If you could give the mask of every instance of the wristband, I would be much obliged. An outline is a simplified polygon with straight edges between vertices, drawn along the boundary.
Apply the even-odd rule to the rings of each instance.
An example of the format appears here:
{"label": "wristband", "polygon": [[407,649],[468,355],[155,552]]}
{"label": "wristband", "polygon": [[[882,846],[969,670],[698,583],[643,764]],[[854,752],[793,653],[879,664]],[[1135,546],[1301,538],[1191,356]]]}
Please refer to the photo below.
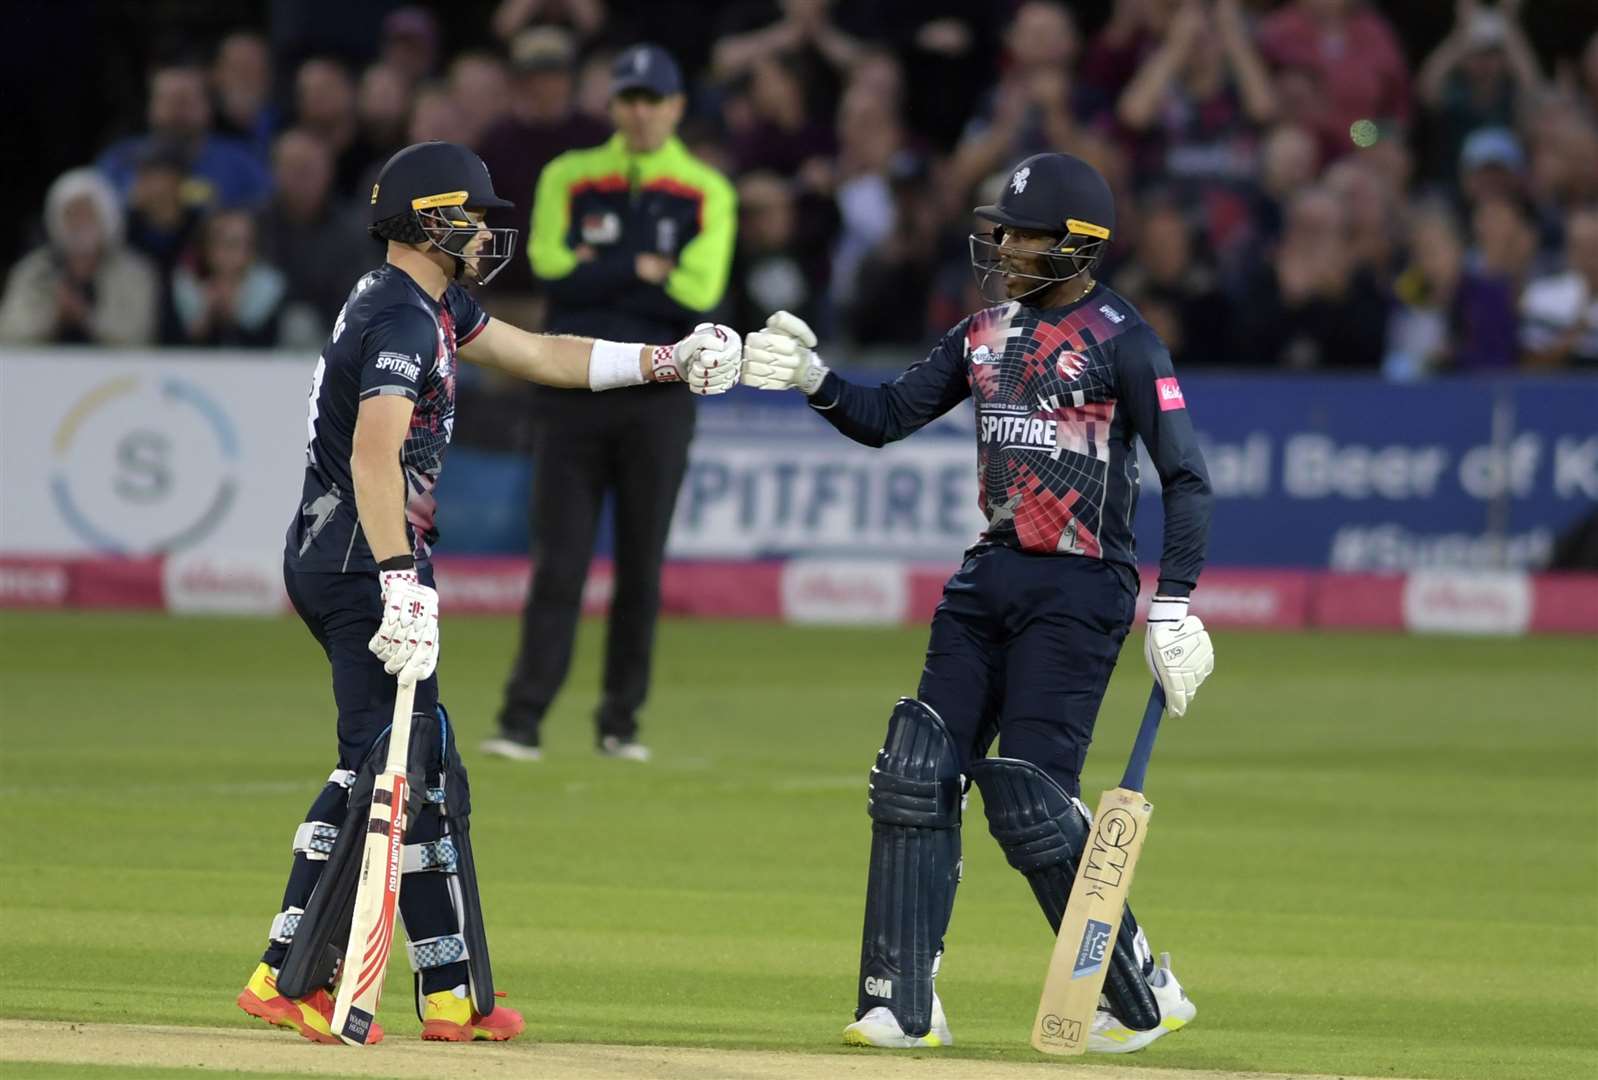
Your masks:
{"label": "wristband", "polygon": [[599,391],[640,385],[646,382],[640,371],[640,352],[645,346],[635,343],[621,343],[597,339],[592,343],[589,361],[589,386],[592,391]]}
{"label": "wristband", "polygon": [[378,562],[378,571],[383,572],[413,570],[415,566],[414,555],[406,554],[391,557]]}
{"label": "wristband", "polygon": [[1187,617],[1189,602],[1188,598],[1166,597],[1155,596],[1151,601],[1148,612],[1147,621],[1151,623],[1179,623]]}

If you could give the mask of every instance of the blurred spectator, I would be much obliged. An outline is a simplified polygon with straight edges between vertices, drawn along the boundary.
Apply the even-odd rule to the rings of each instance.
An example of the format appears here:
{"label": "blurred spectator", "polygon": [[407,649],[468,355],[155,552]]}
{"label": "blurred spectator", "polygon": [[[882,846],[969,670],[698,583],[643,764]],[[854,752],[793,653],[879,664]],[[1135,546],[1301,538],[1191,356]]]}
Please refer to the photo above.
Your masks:
{"label": "blurred spectator", "polygon": [[[513,74],[507,114],[483,134],[479,151],[501,196],[516,203],[515,209],[490,212],[490,225],[514,225],[527,236],[538,175],[549,161],[564,151],[601,144],[610,132],[606,126],[574,111],[576,50],[568,32],[554,27],[539,27],[520,32],[510,45]],[[531,292],[535,285],[528,258],[514,257],[495,281],[499,291]]]}
{"label": "blurred spectator", "polygon": [[192,239],[204,213],[201,207],[190,201],[186,192],[187,168],[186,156],[180,146],[161,140],[149,140],[138,156],[128,197],[126,232],[128,246],[150,258],[161,271],[163,282],[167,281],[180,256]]}
{"label": "blurred spectator", "polygon": [[452,140],[477,150],[483,134],[505,114],[509,92],[509,81],[505,65],[498,57],[486,52],[469,52],[456,57],[449,66],[448,83],[451,95],[459,108],[464,124]]}
{"label": "blurred spectator", "polygon": [[279,112],[272,99],[272,59],[267,41],[261,34],[241,30],[222,38],[212,66],[211,83],[217,105],[217,127],[220,133],[239,139],[263,162],[268,159],[271,143],[280,123]]}
{"label": "blurred spectator", "polygon": [[1598,203],[1572,213],[1566,228],[1565,264],[1562,270],[1530,281],[1520,302],[1520,344],[1525,361],[1532,366],[1598,365]]}
{"label": "blurred spectator", "polygon": [[436,19],[428,8],[419,5],[402,7],[391,12],[383,19],[380,55],[381,61],[401,74],[408,83],[414,84],[432,75],[437,68],[439,49],[439,33]]}
{"label": "blurred spectator", "polygon": [[[747,94],[735,99],[731,112],[743,112],[735,107],[740,104],[747,104],[747,116],[739,123],[731,124],[731,153],[739,171],[769,170],[788,175],[795,175],[811,159],[828,157],[834,152],[835,140],[828,128],[814,121],[808,111],[800,69],[791,59],[773,56],[756,60],[749,74]],[[880,66],[869,70],[880,72]]]}
{"label": "blurred spectator", "polygon": [[1381,363],[1387,304],[1369,273],[1358,269],[1348,237],[1348,223],[1342,200],[1329,190],[1317,187],[1299,192],[1289,204],[1285,227],[1274,261],[1255,265],[1235,302],[1233,363],[1279,365],[1297,369],[1322,368],[1375,368]]}
{"label": "blurred spectator", "polygon": [[295,81],[296,125],[321,138],[334,156],[334,185],[340,199],[366,193],[360,190],[364,177],[372,162],[365,158],[365,150],[359,141],[355,105],[355,87],[349,72],[342,62],[330,57],[315,57],[305,61],[297,71]]}
{"label": "blurred spectator", "polygon": [[1524,189],[1525,155],[1519,140],[1510,129],[1493,127],[1477,129],[1464,140],[1459,157],[1459,186],[1464,208],[1467,212],[1488,198],[1516,198]]}
{"label": "blurred spectator", "polygon": [[392,154],[407,145],[405,131],[411,105],[411,85],[399,70],[385,63],[376,63],[367,67],[362,74],[357,88],[356,105],[358,136],[362,156],[370,165],[376,164],[379,170]]}
{"label": "blurred spectator", "polygon": [[336,204],[332,195],[333,157],[319,136],[295,127],[278,136],[273,152],[275,195],[257,219],[260,257],[280,269],[285,280],[285,300],[291,307],[282,329],[288,344],[306,343],[315,348],[329,332],[354,280],[381,262],[381,247],[367,236],[364,216],[357,207]]}
{"label": "blurred spectator", "polygon": [[1598,115],[1589,120],[1574,103],[1549,100],[1529,120],[1531,156],[1527,184],[1539,214],[1539,229],[1545,247],[1556,248],[1561,245],[1565,218],[1576,209],[1598,199]]}
{"label": "blurred spectator", "polygon": [[1412,211],[1407,238],[1408,262],[1395,281],[1395,303],[1388,317],[1384,373],[1391,379],[1406,381],[1453,366],[1461,327],[1460,288],[1464,273],[1465,245],[1456,218],[1447,206],[1434,203]]}
{"label": "blurred spectator", "polygon": [[265,165],[241,142],[211,133],[212,116],[205,69],[192,63],[181,61],[158,66],[150,76],[147,115],[148,134],[120,139],[104,152],[97,163],[124,200],[131,188],[136,164],[152,139],[179,147],[186,158],[190,201],[204,205],[239,206],[257,202],[265,196],[270,185]]}
{"label": "blurred spectator", "polygon": [[1455,25],[1423,63],[1416,80],[1420,102],[1431,112],[1435,128],[1426,172],[1432,177],[1446,181],[1453,180],[1461,147],[1472,132],[1485,127],[1509,128],[1515,124],[1520,103],[1536,100],[1544,83],[1536,58],[1518,23],[1520,0],[1503,0],[1498,7],[1486,7],[1478,0],[1457,0]]}
{"label": "blurred spectator", "polygon": [[1071,69],[1080,46],[1076,26],[1066,6],[1049,0],[1029,0],[1020,6],[1005,32],[1004,45],[1008,62],[996,86],[975,110],[962,135],[954,160],[954,184],[968,192],[982,179],[1031,154],[1048,150],[1073,152],[1085,157],[1079,144],[1082,140],[1072,108]]}
{"label": "blurred spectator", "polygon": [[1193,256],[1193,230],[1178,204],[1169,198],[1155,197],[1146,200],[1138,213],[1137,247],[1133,261],[1115,275],[1114,287],[1134,303],[1156,331],[1179,365],[1228,363],[1229,330],[1227,323],[1228,306],[1215,272]]}
{"label": "blurred spectator", "polygon": [[440,82],[429,82],[419,86],[414,95],[406,139],[407,144],[428,141],[452,141],[465,122],[458,105],[446,85]]}
{"label": "blurred spectator", "polygon": [[714,74],[723,81],[733,80],[751,71],[759,61],[782,56],[796,64],[809,97],[808,106],[814,115],[828,115],[839,100],[842,81],[860,59],[863,44],[836,26],[831,19],[832,0],[782,0],[777,4],[760,6],[769,16],[765,24],[748,32],[727,34],[716,41],[711,55]]}
{"label": "blurred spectator", "polygon": [[611,75],[610,70],[616,55],[609,51],[599,51],[586,56],[579,66],[576,91],[576,107],[578,114],[608,126]]}
{"label": "blurred spectator", "polygon": [[1531,275],[1537,251],[1537,239],[1530,207],[1514,196],[1491,194],[1476,204],[1471,216],[1472,249],[1469,253],[1459,301],[1461,323],[1455,365],[1462,370],[1503,369],[1516,364],[1518,343],[1518,301],[1523,283]]}
{"label": "blurred spectator", "polygon": [[904,135],[900,120],[885,101],[861,87],[847,93],[839,107],[838,128],[839,151],[835,192],[841,227],[831,269],[831,294],[835,303],[844,308],[853,303],[858,267],[872,249],[885,240],[897,225],[890,176],[897,156],[903,151]]}
{"label": "blurred spectator", "polygon": [[241,210],[221,210],[210,215],[202,225],[198,244],[173,276],[173,301],[178,321],[176,337],[166,343],[222,347],[259,347],[277,344],[278,320],[286,300],[287,284],[282,272],[257,258],[255,221],[249,213]]}
{"label": "blurred spectator", "polygon": [[76,168],[57,178],[48,191],[44,213],[47,242],[19,260],[11,269],[0,305],[0,341],[13,344],[84,344],[130,346],[151,344],[156,332],[160,286],[157,271],[145,258],[123,246],[123,214],[109,183],[93,168]]}
{"label": "blurred spectator", "polygon": [[1260,167],[1251,218],[1254,234],[1250,239],[1255,252],[1273,248],[1280,236],[1285,218],[1286,206],[1293,194],[1312,183],[1318,171],[1319,151],[1316,139],[1309,129],[1294,123],[1279,123],[1268,132],[1260,146]]}
{"label": "blurred spectator", "polygon": [[889,169],[889,188],[892,198],[892,229],[866,255],[855,273],[855,284],[847,296],[850,337],[861,346],[922,344],[928,336],[926,303],[907,303],[907,298],[920,299],[929,295],[938,266],[939,219],[936,201],[926,179],[924,162],[902,154]]}
{"label": "blurred spectator", "polygon": [[603,0],[501,0],[491,19],[491,26],[496,36],[505,41],[510,41],[520,31],[532,22],[553,23],[569,28],[579,37],[585,40],[595,37],[604,29],[606,18],[606,7]]}
{"label": "blurred spectator", "polygon": [[738,244],[731,276],[732,324],[737,327],[760,327],[776,310],[789,310],[815,326],[822,322],[830,243],[836,224],[836,210],[829,201],[798,189],[788,180],[771,172],[753,172],[742,177],[737,184],[739,212]]}
{"label": "blurred spectator", "polygon": [[1146,58],[1158,48],[1179,5],[1180,0],[1114,0],[1109,18],[1089,43],[1083,55],[1078,77],[1085,103],[1094,112],[1111,110]]}
{"label": "blurred spectator", "polygon": [[1408,123],[1411,105],[1409,72],[1402,50],[1387,18],[1363,0],[1292,0],[1263,19],[1257,31],[1261,50],[1270,63],[1291,73],[1298,87],[1293,93],[1308,111],[1312,123],[1328,156],[1339,156],[1355,147],[1350,132],[1357,121]]}
{"label": "blurred spectator", "polygon": [[1323,185],[1342,200],[1348,226],[1348,244],[1356,266],[1370,274],[1375,281],[1384,285],[1391,280],[1397,259],[1396,242],[1401,228],[1399,219],[1400,205],[1385,178],[1372,167],[1361,153],[1344,158],[1332,165],[1322,176]]}
{"label": "blurred spectator", "polygon": [[1115,116],[1132,140],[1136,170],[1169,186],[1189,212],[1203,214],[1212,244],[1225,247],[1246,228],[1248,186],[1256,170],[1257,129],[1273,121],[1276,109],[1274,90],[1267,69],[1254,46],[1238,0],[1217,0],[1211,8],[1198,0],[1184,0],[1171,19],[1162,42],[1143,63],[1118,99]]}

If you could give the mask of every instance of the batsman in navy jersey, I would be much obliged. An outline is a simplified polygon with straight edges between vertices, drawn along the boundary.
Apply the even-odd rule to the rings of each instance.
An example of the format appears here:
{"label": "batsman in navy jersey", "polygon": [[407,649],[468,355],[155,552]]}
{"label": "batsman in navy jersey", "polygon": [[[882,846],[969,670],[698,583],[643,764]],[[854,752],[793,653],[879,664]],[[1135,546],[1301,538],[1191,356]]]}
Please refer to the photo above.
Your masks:
{"label": "batsman in navy jersey", "polygon": [[[990,307],[954,325],[923,360],[889,383],[872,388],[850,384],[825,368],[808,325],[783,312],[746,338],[743,383],[763,389],[801,389],[816,412],[848,438],[875,448],[908,436],[970,397],[976,409],[978,502],[988,525],[946,587],[935,615],[917,695],[898,702],[871,775],[868,809],[873,825],[856,1018],[844,1031],[847,1043],[893,1047],[945,1046],[952,1038],[934,984],[960,871],[960,823],[969,782],[980,787],[991,832],[1029,883],[1052,928],[1058,929],[1089,827],[1089,812],[1079,799],[1079,778],[1101,701],[1134,615],[1139,577],[1133,523],[1139,485],[1137,442],[1142,441],[1162,482],[1166,527],[1144,655],[1177,716],[1214,665],[1208,633],[1185,609],[1203,564],[1210,509],[1210,485],[1184,397],[1166,349],[1134,307],[1091,275],[1114,230],[1114,197],[1093,167],[1067,154],[1039,154],[1015,167],[997,204],[975,210],[993,229],[971,238],[972,260]],[[1102,1009],[1087,1043],[1090,1051],[1131,1052],[1191,1020],[1195,1013],[1165,961],[1157,966],[1130,910],[1115,944]]]}
{"label": "batsman in navy jersey", "polygon": [[512,255],[516,230],[485,227],[485,210],[512,205],[496,196],[486,168],[472,152],[451,142],[407,146],[387,162],[372,193],[372,235],[387,241],[387,260],[356,282],[317,361],[311,380],[303,493],[286,532],[285,579],[288,596],[330,663],[337,716],[337,765],[294,836],[291,874],[264,955],[237,1002],[247,1012],[317,1042],[339,1042],[330,1027],[333,986],[348,933],[365,823],[399,684],[415,685],[410,765],[413,777],[399,902],[424,1038],[447,1041],[512,1038],[524,1028],[520,1014],[496,1003],[470,840],[468,782],[438,690],[439,598],[433,587],[431,552],[439,534],[434,496],[456,420],[456,367],[462,359],[545,385],[599,390],[681,380],[697,393],[722,393],[736,381],[742,346],[731,329],[702,324],[675,345],[654,345],[535,335],[488,317],[466,288],[490,280]]}

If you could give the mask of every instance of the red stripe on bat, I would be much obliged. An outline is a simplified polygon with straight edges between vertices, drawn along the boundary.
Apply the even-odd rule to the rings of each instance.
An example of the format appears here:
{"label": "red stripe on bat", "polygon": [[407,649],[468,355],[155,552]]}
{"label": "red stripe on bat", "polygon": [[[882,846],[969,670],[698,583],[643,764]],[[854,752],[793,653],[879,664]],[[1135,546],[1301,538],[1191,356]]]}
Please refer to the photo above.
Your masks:
{"label": "red stripe on bat", "polygon": [[362,970],[355,992],[356,999],[360,999],[383,976],[392,945],[399,880],[398,861],[403,854],[404,810],[407,799],[407,782],[403,776],[394,779],[391,798],[390,836],[384,864],[384,899],[379,921],[369,932]]}

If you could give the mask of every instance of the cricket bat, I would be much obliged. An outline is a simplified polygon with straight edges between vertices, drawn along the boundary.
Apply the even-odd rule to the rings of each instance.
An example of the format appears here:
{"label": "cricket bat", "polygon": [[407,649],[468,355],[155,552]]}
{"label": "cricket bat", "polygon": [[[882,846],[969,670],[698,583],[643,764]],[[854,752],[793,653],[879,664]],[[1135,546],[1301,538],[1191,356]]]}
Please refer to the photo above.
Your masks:
{"label": "cricket bat", "polygon": [[402,871],[406,805],[408,800],[407,771],[415,682],[398,685],[385,767],[375,781],[362,854],[349,940],[347,944],[331,1022],[333,1033],[350,1045],[365,1045],[376,1015],[393,941]]}
{"label": "cricket bat", "polygon": [[1163,690],[1156,684],[1151,692],[1133,750],[1119,787],[1102,795],[1061,923],[1034,1023],[1031,1044],[1036,1050],[1055,1055],[1083,1054],[1096,1012],[1136,865],[1148,828],[1152,807],[1142,794],[1146,771],[1165,704]]}

